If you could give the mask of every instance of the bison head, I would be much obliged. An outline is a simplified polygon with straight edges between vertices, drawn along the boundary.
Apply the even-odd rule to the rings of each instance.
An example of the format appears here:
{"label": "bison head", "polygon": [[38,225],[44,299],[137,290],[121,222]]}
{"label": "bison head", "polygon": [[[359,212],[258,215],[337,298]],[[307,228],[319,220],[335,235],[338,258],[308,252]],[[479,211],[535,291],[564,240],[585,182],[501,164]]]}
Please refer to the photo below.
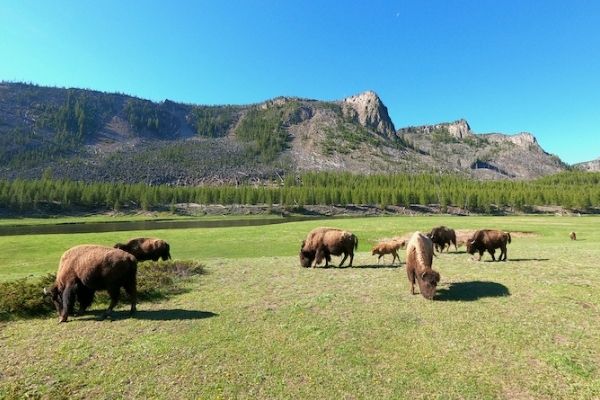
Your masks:
{"label": "bison head", "polygon": [[466,249],[468,254],[474,254],[477,250],[475,244],[475,240],[468,240],[466,243]]}
{"label": "bison head", "polygon": [[309,268],[313,262],[315,258],[315,251],[301,250],[299,255],[300,259],[301,266],[305,268]]}
{"label": "bison head", "polygon": [[417,279],[420,291],[423,297],[427,299],[432,300],[435,294],[437,285],[440,279],[439,273],[433,270],[428,270],[421,273],[418,277],[420,279]]}
{"label": "bison head", "polygon": [[62,294],[61,292],[56,285],[54,285],[49,289],[51,290],[46,290],[48,289],[44,288],[44,294],[50,297],[56,309],[58,314],[61,314],[63,306],[62,305]]}

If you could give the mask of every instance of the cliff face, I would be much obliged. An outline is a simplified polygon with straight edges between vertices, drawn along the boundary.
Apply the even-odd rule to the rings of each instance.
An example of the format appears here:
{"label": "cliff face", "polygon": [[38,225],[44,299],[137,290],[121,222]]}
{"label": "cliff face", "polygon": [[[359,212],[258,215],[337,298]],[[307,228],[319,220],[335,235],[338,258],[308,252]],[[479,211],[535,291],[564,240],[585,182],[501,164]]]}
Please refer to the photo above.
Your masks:
{"label": "cliff face", "polygon": [[21,84],[0,83],[0,178],[37,178],[50,169],[54,177],[90,181],[115,181],[177,184],[181,185],[262,180],[302,171],[334,170],[361,173],[413,173],[437,171],[481,178],[533,178],[563,170],[567,167],[556,157],[545,153],[531,133],[513,135],[474,133],[466,120],[404,128],[396,130],[386,107],[374,91],[369,91],[337,101],[323,101],[290,97],[279,97],[253,105],[206,106],[176,103],[168,100],[157,103],[129,96],[77,89],[52,88]]}
{"label": "cliff face", "polygon": [[364,127],[370,129],[383,136],[390,138],[394,136],[395,132],[394,126],[390,118],[386,107],[376,93],[372,91],[367,91],[360,94],[348,97],[342,100],[342,109],[345,116],[350,119],[356,121]]}

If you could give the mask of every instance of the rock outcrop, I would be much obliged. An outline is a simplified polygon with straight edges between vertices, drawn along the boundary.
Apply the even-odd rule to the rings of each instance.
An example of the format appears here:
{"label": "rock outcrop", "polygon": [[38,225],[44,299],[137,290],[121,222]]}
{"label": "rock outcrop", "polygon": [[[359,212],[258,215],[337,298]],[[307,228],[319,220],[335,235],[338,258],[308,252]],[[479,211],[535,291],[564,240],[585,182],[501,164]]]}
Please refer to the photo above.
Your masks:
{"label": "rock outcrop", "polygon": [[387,108],[383,103],[375,92],[371,91],[367,91],[360,94],[348,97],[342,100],[342,109],[344,116],[359,123],[363,126],[371,129],[383,136],[390,138],[395,135],[395,128],[389,116]]}

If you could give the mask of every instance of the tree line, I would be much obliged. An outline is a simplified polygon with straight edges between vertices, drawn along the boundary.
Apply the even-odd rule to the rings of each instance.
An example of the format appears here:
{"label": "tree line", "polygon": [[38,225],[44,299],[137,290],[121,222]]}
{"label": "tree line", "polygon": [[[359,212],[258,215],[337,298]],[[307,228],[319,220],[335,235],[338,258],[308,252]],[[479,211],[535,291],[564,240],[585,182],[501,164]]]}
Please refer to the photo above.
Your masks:
{"label": "tree line", "polygon": [[147,210],[157,207],[168,207],[177,203],[267,205],[299,206],[312,205],[343,205],[352,204],[381,206],[439,205],[442,210],[451,206],[463,208],[467,210],[488,213],[509,207],[515,210],[525,211],[534,206],[561,206],[565,208],[583,211],[600,206],[600,173],[570,171],[530,181],[479,181],[450,175],[426,174],[355,175],[349,173],[319,172],[296,175],[289,174],[284,179],[261,185],[244,184],[235,186],[231,185],[177,186],[115,183],[86,183],[79,181],[59,180],[51,179],[49,174],[39,180],[0,180],[0,207],[21,211],[34,210],[43,205],[51,204],[61,209],[85,208],[94,209],[102,208],[118,210],[124,207]]}

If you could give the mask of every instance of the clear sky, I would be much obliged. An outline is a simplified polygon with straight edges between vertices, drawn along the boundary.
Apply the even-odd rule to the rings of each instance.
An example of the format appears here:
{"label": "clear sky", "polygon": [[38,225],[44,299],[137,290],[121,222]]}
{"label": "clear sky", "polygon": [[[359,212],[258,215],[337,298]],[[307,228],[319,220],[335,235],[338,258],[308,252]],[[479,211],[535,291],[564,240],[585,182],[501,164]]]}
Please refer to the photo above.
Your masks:
{"label": "clear sky", "polygon": [[116,91],[154,100],[168,99],[199,104],[249,104],[282,95],[334,100],[367,90],[375,90],[385,103],[397,128],[466,118],[475,132],[533,133],[545,150],[570,163],[600,158],[600,67],[600,0],[479,0],[345,1],[280,0],[142,1],[49,1],[9,0],[0,2],[0,80],[23,81],[46,85]]}

